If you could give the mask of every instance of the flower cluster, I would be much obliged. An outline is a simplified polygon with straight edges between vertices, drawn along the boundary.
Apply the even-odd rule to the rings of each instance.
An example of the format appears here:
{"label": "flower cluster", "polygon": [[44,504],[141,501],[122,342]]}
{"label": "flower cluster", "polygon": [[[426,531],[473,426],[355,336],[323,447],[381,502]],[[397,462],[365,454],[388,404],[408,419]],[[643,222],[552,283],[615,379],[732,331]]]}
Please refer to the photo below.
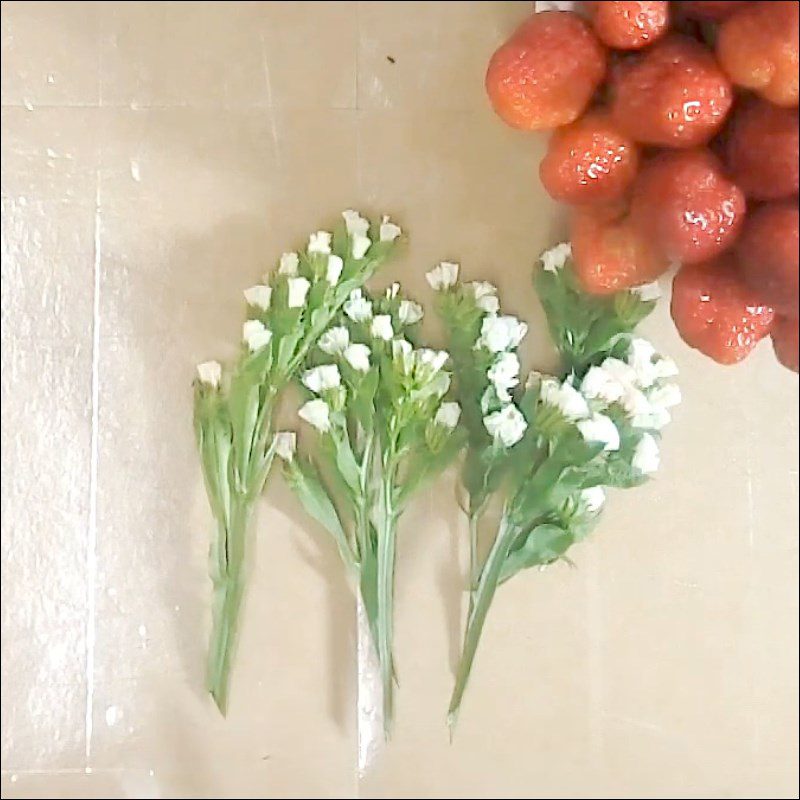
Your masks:
{"label": "flower cluster", "polygon": [[[299,381],[310,396],[298,411],[300,418],[320,434],[318,456],[322,470],[310,459],[293,455],[285,463],[285,475],[307,511],[333,535],[343,559],[358,582],[381,667],[385,730],[391,726],[393,666],[392,647],[393,570],[397,521],[411,493],[426,479],[435,476],[454,458],[463,443],[458,428],[461,411],[458,403],[444,399],[450,387],[449,353],[416,345],[417,327],[424,314],[420,305],[401,295],[399,284],[391,285],[382,296],[374,298],[358,287],[350,292],[337,319],[320,337],[307,359]],[[322,475],[335,476],[339,492],[329,490]]]}
{"label": "flower cluster", "polygon": [[[214,586],[213,627],[208,666],[208,688],[223,713],[226,708],[230,662],[244,579],[242,570],[246,548],[246,531],[251,509],[265,482],[275,453],[289,454],[293,441],[284,436],[273,437],[272,420],[277,395],[296,375],[311,348],[351,294],[363,286],[389,254],[402,231],[386,217],[374,225],[354,211],[344,211],[343,222],[335,232],[318,231],[311,234],[303,251],[283,252],[273,270],[261,282],[243,291],[248,313],[241,332],[242,349],[237,363],[226,377],[220,362],[208,361],[197,366],[194,415],[196,436],[209,501],[218,526],[211,550],[211,575]],[[330,372],[319,375],[320,384],[336,380]]]}

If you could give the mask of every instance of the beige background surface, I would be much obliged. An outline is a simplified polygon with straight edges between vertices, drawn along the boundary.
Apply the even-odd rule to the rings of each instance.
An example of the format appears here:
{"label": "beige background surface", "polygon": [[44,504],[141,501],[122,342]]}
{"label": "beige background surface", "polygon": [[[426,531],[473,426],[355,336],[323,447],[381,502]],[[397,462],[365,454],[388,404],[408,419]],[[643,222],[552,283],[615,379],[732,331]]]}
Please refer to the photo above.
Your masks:
{"label": "beige background surface", "polygon": [[511,309],[532,322],[527,364],[546,367],[554,362],[528,276],[536,253],[561,233],[561,220],[535,180],[543,139],[510,131],[491,115],[481,81],[488,56],[532,4],[499,2],[361,3],[2,3],[2,797],[308,797],[797,796],[798,379],[775,364],[767,343],[737,369],[718,368],[681,345],[662,305],[646,331],[680,363],[685,399],[665,440],[663,471],[644,489],[614,496],[597,534],[572,555],[578,565],[523,575],[504,588],[495,604],[453,745],[443,725],[460,618],[459,589],[466,556],[465,528],[452,501],[453,475],[417,502],[402,524],[398,581],[397,650],[401,682],[395,739],[361,778],[357,772],[355,608],[330,543],[302,515],[276,474],[259,509],[254,566],[229,719],[223,723],[201,691],[209,594],[205,558],[210,526],[190,428],[192,366],[206,357],[230,355],[243,313],[239,292],[283,251],[345,207],[392,212],[410,232],[410,245],[390,273],[427,301],[422,273],[441,258],[460,259],[468,276],[497,280]]}

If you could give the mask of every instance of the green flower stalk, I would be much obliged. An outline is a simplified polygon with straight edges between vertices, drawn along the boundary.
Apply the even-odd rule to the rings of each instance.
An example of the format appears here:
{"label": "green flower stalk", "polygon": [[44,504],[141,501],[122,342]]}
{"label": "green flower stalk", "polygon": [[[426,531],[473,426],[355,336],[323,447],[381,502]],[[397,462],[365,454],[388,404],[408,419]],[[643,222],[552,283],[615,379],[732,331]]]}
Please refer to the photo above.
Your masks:
{"label": "green flower stalk", "polygon": [[[491,602],[499,586],[525,568],[545,566],[564,558],[570,547],[585,538],[594,527],[606,500],[605,487],[627,488],[642,484],[659,466],[658,436],[671,417],[668,409],[681,401],[678,387],[667,380],[678,373],[674,362],[658,355],[650,343],[633,335],[634,328],[654,307],[658,287],[650,285],[604,299],[581,293],[569,265],[570,247],[564,243],[543,254],[534,281],[548,319],[549,329],[562,356],[563,370],[558,377],[531,372],[524,387],[519,386],[519,361],[515,352],[528,328],[513,316],[501,315],[495,289],[486,283],[460,284],[456,269],[443,279],[441,273],[429,273],[429,281],[438,294],[438,309],[446,328],[453,358],[456,393],[464,409],[463,418],[470,439],[462,479],[468,497],[471,561],[469,583],[470,599],[462,651],[448,713],[448,725],[455,726]],[[490,502],[502,503],[502,517],[486,558],[479,562],[478,537],[483,513]]]}
{"label": "green flower stalk", "polygon": [[398,522],[414,491],[445,468],[464,442],[458,425],[460,409],[457,403],[445,401],[451,378],[445,368],[449,353],[416,346],[418,325],[423,313],[419,305],[401,296],[396,283],[382,296],[374,299],[359,289],[352,291],[340,316],[308,354],[301,382],[309,397],[298,413],[319,434],[316,461],[287,449],[284,474],[307,511],[329,531],[361,596],[380,665],[384,734],[389,737],[393,716],[393,686],[396,673],[393,654],[394,580]]}
{"label": "green flower stalk", "polygon": [[207,688],[223,715],[227,711],[230,675],[244,590],[248,527],[254,506],[264,486],[278,442],[273,435],[273,415],[282,390],[299,372],[310,350],[353,291],[362,286],[390,254],[401,230],[386,217],[373,226],[354,211],[345,211],[344,222],[334,233],[321,231],[311,234],[305,251],[284,253],[274,271],[244,293],[249,315],[242,329],[242,349],[236,364],[224,375],[220,363],[213,361],[199,365],[194,386],[194,426],[203,475],[216,527],[210,550],[209,572],[213,584],[212,627],[207,666]]}

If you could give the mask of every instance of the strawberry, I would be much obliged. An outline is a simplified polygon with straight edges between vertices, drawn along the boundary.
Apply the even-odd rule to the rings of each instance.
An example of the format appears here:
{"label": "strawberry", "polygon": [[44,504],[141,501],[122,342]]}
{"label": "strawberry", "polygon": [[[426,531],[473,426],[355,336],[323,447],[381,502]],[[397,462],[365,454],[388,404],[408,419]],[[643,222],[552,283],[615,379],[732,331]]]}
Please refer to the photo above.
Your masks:
{"label": "strawberry", "polygon": [[681,12],[686,16],[695,19],[710,21],[719,21],[724,19],[745,4],[740,0],[698,0],[694,1],[689,1],[679,2],[678,6]]}
{"label": "strawberry", "polygon": [[622,66],[615,74],[612,86],[612,116],[621,129],[642,143],[684,148],[706,143],[721,129],[732,103],[733,95],[729,80],[717,65],[712,54],[695,40],[674,34],[644,52],[641,57]]}
{"label": "strawberry", "polygon": [[600,216],[590,212],[577,212],[572,220],[571,229],[572,254],[575,275],[585,291],[594,294],[609,294],[653,281],[668,269],[669,263],[631,223],[625,215],[614,220],[606,214]]}
{"label": "strawberry", "polygon": [[592,23],[600,41],[612,48],[627,50],[639,49],[653,43],[667,31],[669,22],[669,2],[622,2],[606,1],[591,3]]}
{"label": "strawberry", "polygon": [[775,308],[778,313],[798,318],[799,307],[800,238],[798,232],[800,213],[796,202],[775,202],[761,207],[747,217],[736,250],[736,254],[744,280],[755,289],[759,290],[764,300]]}
{"label": "strawberry", "polygon": [[774,352],[778,360],[782,365],[796,373],[800,371],[799,363],[800,359],[798,351],[798,318],[778,316],[774,321],[771,333]]}
{"label": "strawberry", "polygon": [[721,364],[733,364],[742,361],[771,329],[775,311],[763,303],[758,294],[739,278],[733,258],[727,255],[713,261],[681,268],[674,279],[671,306],[671,315],[679,333],[686,343]]}
{"label": "strawberry", "polygon": [[756,2],[747,4],[720,25],[716,48],[719,63],[735,84],[754,91],[774,104],[785,107],[793,107],[798,105],[798,59],[799,39],[798,30],[800,5],[795,2]]}
{"label": "strawberry", "polygon": [[566,203],[579,204],[614,201],[622,197],[635,177],[638,164],[638,148],[632,140],[617,130],[606,114],[590,113],[580,120],[556,131],[551,138],[547,153],[541,163],[539,171],[541,182],[552,198]]}
{"label": "strawberry", "polygon": [[486,90],[497,114],[512,127],[528,130],[550,129],[573,122],[581,115],[605,75],[606,63],[605,51],[585,21],[575,13],[551,11],[534,14],[518,28],[508,41],[495,52],[489,63],[485,81]]}
{"label": "strawberry", "polygon": [[651,236],[667,257],[685,263],[698,263],[714,257],[732,245],[738,235],[744,218],[745,200],[743,193],[723,176],[718,160],[706,150],[663,152],[642,169],[634,189],[631,215],[644,234]]}
{"label": "strawberry", "polygon": [[799,148],[800,130],[797,111],[791,109],[779,108],[760,99],[745,103],[734,115],[726,146],[726,160],[734,180],[749,197],[765,200],[783,198],[797,193],[800,186]]}

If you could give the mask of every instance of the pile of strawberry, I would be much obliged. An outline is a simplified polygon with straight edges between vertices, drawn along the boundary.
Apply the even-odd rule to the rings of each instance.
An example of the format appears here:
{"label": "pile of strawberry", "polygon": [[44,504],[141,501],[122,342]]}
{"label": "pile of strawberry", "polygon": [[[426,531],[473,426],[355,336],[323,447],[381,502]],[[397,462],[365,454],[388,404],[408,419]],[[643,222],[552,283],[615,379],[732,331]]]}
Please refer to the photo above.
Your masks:
{"label": "pile of strawberry", "polygon": [[798,372],[798,2],[599,2],[583,4],[586,17],[567,11],[541,12],[526,20],[493,55],[486,75],[486,89],[496,112],[508,125],[525,130],[555,130],[539,169],[542,183],[551,197],[572,206],[571,237],[576,271],[585,290],[602,295],[654,281],[674,264],[680,265],[673,283],[671,314],[684,341],[721,364],[739,363],[768,334],[779,361]]}

